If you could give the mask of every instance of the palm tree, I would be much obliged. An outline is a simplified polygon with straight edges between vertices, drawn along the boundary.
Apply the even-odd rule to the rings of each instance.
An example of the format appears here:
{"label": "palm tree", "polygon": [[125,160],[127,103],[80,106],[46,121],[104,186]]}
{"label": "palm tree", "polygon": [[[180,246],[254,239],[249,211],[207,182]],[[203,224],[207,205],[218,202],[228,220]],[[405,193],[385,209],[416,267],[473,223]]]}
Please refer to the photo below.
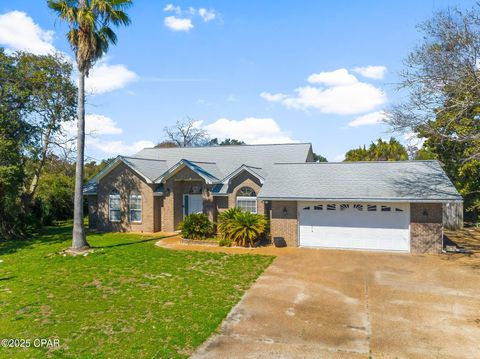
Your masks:
{"label": "palm tree", "polygon": [[72,249],[81,249],[89,246],[86,240],[83,223],[83,188],[84,172],[85,118],[85,78],[96,61],[106,53],[110,44],[116,44],[117,36],[109,25],[121,26],[130,24],[130,20],[125,10],[132,4],[132,0],[48,0],[48,6],[57,13],[58,17],[69,25],[69,30],[67,34],[67,38],[75,54],[79,74],[78,89],[78,118],[76,170],[74,200],[74,219]]}
{"label": "palm tree", "polygon": [[236,214],[233,220],[229,229],[228,228],[229,235],[233,241],[237,242],[237,244],[244,246],[248,245],[252,246],[256,239],[258,239],[265,231],[267,225],[267,221],[264,216],[243,211]]}

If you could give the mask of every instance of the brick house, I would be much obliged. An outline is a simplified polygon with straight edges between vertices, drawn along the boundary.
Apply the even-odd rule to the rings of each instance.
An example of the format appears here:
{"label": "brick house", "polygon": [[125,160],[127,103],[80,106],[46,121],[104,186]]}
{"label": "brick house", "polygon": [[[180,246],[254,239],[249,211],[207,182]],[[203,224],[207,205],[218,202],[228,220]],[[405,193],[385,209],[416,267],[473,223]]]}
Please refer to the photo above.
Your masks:
{"label": "brick house", "polygon": [[215,223],[219,212],[235,207],[267,216],[270,220],[271,237],[290,246],[397,251],[421,253],[441,251],[443,234],[443,204],[455,202],[461,203],[462,199],[436,160],[430,161],[314,163],[311,143],[292,144],[227,146],[186,148],[147,148],[130,157],[119,156],[93,178],[83,189],[88,201],[90,228],[102,231],[173,232],[186,215],[201,212],[206,214]]}

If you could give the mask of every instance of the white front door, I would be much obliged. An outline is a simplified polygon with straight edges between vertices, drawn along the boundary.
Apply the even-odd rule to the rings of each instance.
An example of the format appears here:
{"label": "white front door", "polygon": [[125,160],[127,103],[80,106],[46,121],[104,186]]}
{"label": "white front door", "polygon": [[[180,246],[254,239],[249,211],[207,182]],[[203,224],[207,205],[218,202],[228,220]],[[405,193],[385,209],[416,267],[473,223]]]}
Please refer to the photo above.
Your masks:
{"label": "white front door", "polygon": [[201,194],[185,194],[184,197],[184,216],[195,213],[203,213],[203,199]]}
{"label": "white front door", "polygon": [[410,251],[409,234],[410,210],[408,203],[360,203],[316,202],[298,202],[299,236],[301,246],[353,249],[398,251]]}

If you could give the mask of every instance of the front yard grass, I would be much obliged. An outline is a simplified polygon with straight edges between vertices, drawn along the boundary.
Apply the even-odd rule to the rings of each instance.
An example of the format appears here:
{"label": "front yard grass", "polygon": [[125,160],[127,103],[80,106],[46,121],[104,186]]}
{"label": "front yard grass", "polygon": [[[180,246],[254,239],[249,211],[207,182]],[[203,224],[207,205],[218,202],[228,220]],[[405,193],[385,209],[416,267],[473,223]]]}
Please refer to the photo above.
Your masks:
{"label": "front yard grass", "polygon": [[29,358],[50,357],[95,358],[158,358],[187,357],[216,330],[221,322],[247,289],[272,261],[272,257],[253,255],[229,255],[225,254],[166,250],[153,245],[159,239],[140,235],[113,233],[88,235],[88,241],[96,250],[85,257],[62,256],[57,253],[70,246],[71,228],[68,224],[44,229],[31,240],[0,243],[0,338],[36,339],[34,338],[59,338],[61,346],[55,349],[39,348],[0,348],[0,357]]}

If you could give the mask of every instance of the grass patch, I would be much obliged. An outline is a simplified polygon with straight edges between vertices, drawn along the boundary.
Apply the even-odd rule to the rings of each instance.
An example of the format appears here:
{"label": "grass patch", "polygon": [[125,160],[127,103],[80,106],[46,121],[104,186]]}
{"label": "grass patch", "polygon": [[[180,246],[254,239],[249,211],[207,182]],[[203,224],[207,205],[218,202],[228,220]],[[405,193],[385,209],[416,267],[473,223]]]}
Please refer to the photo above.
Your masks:
{"label": "grass patch", "polygon": [[211,335],[245,291],[272,261],[272,257],[253,255],[229,255],[225,254],[167,250],[155,246],[156,238],[130,234],[110,233],[88,235],[88,242],[97,249],[86,257],[65,257],[57,254],[70,245],[71,226],[64,225],[45,229],[30,240],[0,243],[0,338],[59,338],[61,346],[54,350],[34,348],[22,349],[0,348],[0,357],[36,358],[48,355],[53,357],[124,358],[185,358]]}

